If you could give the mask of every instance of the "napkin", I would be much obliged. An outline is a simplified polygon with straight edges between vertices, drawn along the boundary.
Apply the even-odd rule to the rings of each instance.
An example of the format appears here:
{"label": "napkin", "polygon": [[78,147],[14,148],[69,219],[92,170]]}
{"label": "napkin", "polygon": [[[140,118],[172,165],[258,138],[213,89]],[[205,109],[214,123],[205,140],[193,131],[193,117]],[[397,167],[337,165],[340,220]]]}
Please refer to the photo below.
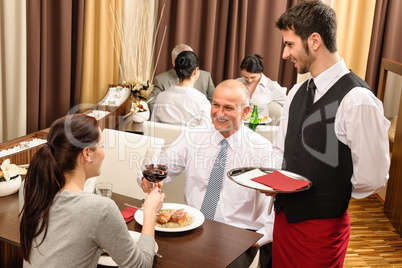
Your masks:
{"label": "napkin", "polygon": [[133,220],[134,219],[134,215],[137,210],[137,209],[132,207],[129,207],[125,208],[125,209],[121,211],[121,213],[124,219],[127,223]]}
{"label": "napkin", "polygon": [[269,187],[265,187],[263,186],[259,183],[252,181],[252,179],[266,174],[266,173],[261,171],[261,170],[257,168],[250,171],[245,172],[239,175],[233,176],[233,180],[242,185],[253,188],[258,189],[266,190],[268,191],[272,191],[273,189]]}
{"label": "napkin", "polygon": [[274,172],[261,176],[251,179],[254,181],[262,184],[269,187],[273,188],[274,190],[287,191],[294,191],[302,188],[306,186],[310,183],[309,181],[299,180],[289,177],[278,171],[276,169]]}

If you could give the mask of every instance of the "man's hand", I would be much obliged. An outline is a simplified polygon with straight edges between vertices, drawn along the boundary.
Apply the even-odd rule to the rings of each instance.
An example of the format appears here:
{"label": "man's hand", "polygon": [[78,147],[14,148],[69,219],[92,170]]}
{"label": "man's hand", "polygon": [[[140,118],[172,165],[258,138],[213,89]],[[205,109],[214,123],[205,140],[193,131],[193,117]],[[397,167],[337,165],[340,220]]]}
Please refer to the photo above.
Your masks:
{"label": "man's hand", "polygon": [[[144,193],[150,193],[154,187],[153,183],[149,181],[143,177],[141,183],[141,187]],[[163,184],[164,183],[160,182],[155,185],[159,188],[161,188]]]}
{"label": "man's hand", "polygon": [[269,197],[276,198],[274,197],[278,194],[277,193],[262,191],[264,190],[261,190],[259,191],[267,196],[271,196]]}

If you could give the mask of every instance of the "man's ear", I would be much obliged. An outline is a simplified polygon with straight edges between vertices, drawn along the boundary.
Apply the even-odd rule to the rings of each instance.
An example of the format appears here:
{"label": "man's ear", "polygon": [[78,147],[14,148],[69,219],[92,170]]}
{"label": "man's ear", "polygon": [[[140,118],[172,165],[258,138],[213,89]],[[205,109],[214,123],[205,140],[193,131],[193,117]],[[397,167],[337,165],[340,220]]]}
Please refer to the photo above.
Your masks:
{"label": "man's ear", "polygon": [[321,46],[323,41],[319,33],[315,32],[313,33],[312,33],[308,39],[308,42],[312,49],[315,51]]}
{"label": "man's ear", "polygon": [[248,105],[247,107],[243,109],[242,115],[242,119],[245,119],[248,114],[250,113],[251,109],[250,105],[249,107]]}

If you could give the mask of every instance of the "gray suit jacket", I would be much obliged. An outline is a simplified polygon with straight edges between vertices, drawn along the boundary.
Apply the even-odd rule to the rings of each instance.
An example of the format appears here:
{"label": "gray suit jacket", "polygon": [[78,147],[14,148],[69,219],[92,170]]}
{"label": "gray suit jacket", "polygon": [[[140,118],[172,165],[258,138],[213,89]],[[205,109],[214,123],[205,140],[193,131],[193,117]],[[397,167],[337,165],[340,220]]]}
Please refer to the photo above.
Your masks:
{"label": "gray suit jacket", "polygon": [[[178,79],[174,69],[170,69],[169,71],[161,73],[154,78],[154,88],[148,97],[148,100],[155,98],[149,102],[148,105],[151,111],[152,111],[154,103],[158,94],[163,91],[167,89],[172,85],[178,85]],[[202,70],[200,70],[200,75],[193,87],[205,95],[210,102],[212,101],[213,95],[215,88],[210,73]]]}

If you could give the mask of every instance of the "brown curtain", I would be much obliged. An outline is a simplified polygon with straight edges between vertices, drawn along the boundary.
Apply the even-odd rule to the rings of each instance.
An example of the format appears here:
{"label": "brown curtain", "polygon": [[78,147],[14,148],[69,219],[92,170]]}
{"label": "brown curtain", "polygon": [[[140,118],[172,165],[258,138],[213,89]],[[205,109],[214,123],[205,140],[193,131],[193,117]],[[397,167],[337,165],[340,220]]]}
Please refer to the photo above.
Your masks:
{"label": "brown curtain", "polygon": [[[282,44],[281,49],[281,59],[279,63],[278,83],[283,86],[287,87],[287,94],[289,91],[297,81],[297,71],[293,63],[289,60],[283,60],[282,57],[284,47]],[[286,9],[288,9],[293,6],[297,4],[300,0],[287,0],[286,3],[287,1]]]}
{"label": "brown curtain", "polygon": [[402,55],[400,47],[400,43],[402,42],[402,36],[399,29],[400,25],[402,25],[402,1],[398,0],[377,0],[374,18],[373,28],[370,46],[366,76],[366,81],[374,91],[376,94],[378,89],[379,74],[382,58],[387,58],[394,61],[402,63]]}
{"label": "brown curtain", "polygon": [[216,85],[223,80],[230,78],[236,78],[242,76],[239,67],[242,60],[248,54],[259,54],[263,57],[264,73],[270,78],[289,88],[296,82],[296,72],[292,64],[286,64],[282,58],[282,37],[280,31],[274,27],[274,23],[283,12],[299,0],[280,1],[274,0],[195,0],[191,1],[183,0],[159,0],[159,14],[164,6],[164,11],[160,28],[158,32],[156,46],[158,52],[160,46],[165,25],[167,25],[167,30],[156,72],[158,74],[172,68],[171,61],[171,51],[175,45],[182,43],[190,45],[199,57],[201,69],[209,71]]}
{"label": "brown curtain", "polygon": [[83,31],[84,0],[29,0],[27,6],[27,66],[27,133],[31,133],[49,127],[53,121],[67,114],[73,106],[79,104],[81,78]]}
{"label": "brown curtain", "polygon": [[115,49],[120,51],[119,42],[116,41],[116,49],[113,42],[120,39],[122,33],[118,33],[113,25],[113,17],[119,17],[118,14],[122,14],[123,0],[85,0],[84,38],[82,62],[81,100],[83,108],[98,102],[107,94],[109,84],[118,84],[119,78],[119,61]]}

